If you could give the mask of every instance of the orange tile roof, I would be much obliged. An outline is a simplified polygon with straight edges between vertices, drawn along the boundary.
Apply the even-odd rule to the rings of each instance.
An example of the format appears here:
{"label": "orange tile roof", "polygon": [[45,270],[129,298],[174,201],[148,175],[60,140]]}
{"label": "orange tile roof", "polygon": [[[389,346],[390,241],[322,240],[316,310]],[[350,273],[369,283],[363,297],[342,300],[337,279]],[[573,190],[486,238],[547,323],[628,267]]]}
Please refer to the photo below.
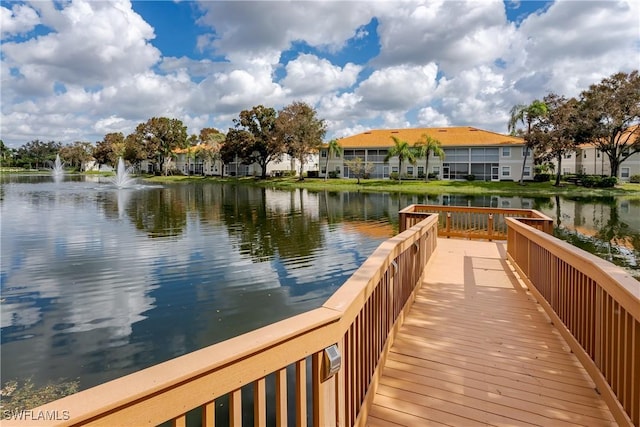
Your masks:
{"label": "orange tile roof", "polygon": [[391,147],[394,143],[391,137],[395,136],[401,140],[406,141],[411,145],[421,139],[422,134],[426,134],[440,141],[443,147],[457,146],[488,145],[521,145],[525,143],[523,138],[496,133],[471,127],[445,127],[441,128],[420,128],[398,129],[388,129],[372,130],[348,137],[338,139],[341,148]]}

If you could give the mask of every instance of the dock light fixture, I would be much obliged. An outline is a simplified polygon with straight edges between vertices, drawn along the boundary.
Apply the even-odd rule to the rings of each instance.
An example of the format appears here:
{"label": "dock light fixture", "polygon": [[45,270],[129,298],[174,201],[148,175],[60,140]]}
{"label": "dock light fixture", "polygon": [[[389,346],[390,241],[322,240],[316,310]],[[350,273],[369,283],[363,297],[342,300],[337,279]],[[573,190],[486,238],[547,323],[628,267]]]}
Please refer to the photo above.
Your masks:
{"label": "dock light fixture", "polygon": [[334,344],[324,349],[324,357],[322,381],[324,382],[333,376],[340,370],[341,364],[341,355],[337,344]]}

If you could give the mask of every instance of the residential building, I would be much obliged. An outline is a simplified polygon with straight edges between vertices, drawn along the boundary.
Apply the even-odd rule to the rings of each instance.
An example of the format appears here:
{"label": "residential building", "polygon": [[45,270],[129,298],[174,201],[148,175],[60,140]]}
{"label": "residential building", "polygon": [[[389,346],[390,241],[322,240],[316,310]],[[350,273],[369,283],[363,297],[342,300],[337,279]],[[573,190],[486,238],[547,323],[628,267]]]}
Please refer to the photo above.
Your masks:
{"label": "residential building", "polygon": [[[611,168],[609,158],[606,154],[602,152],[592,144],[585,144],[578,147],[577,154],[577,161],[575,171],[570,173],[581,173],[589,175],[600,175],[609,176],[611,173]],[[628,182],[631,176],[640,175],[640,152],[633,154],[620,164],[618,176],[619,181]]]}
{"label": "residential building", "polygon": [[[611,176],[611,167],[608,155],[600,150],[593,144],[589,143],[579,145],[574,152],[564,156],[562,160],[561,171],[563,175],[568,174],[579,174]],[[636,175],[640,175],[640,153],[635,153],[622,162],[619,168],[618,177],[619,181],[629,181],[630,177]],[[620,141],[626,141],[627,146],[626,151],[630,145],[632,145],[635,139],[640,138],[640,125],[635,125],[628,128],[622,135]]]}
{"label": "residential building", "polygon": [[[180,173],[188,175],[260,176],[262,172],[261,166],[255,163],[249,165],[245,164],[239,159],[223,165],[219,159],[214,159],[209,156],[201,156],[197,155],[199,146],[174,150],[170,168]],[[300,162],[287,154],[282,154],[279,159],[271,162],[267,165],[267,176],[275,176],[289,174],[298,175],[300,168]],[[316,153],[309,156],[306,163],[304,164],[303,173],[311,171],[318,171],[318,154]]]}
{"label": "residential building", "polygon": [[[347,159],[362,158],[364,162],[374,164],[370,178],[389,178],[392,173],[398,173],[404,178],[421,178],[428,174],[446,180],[463,180],[472,175],[476,180],[495,181],[518,181],[521,175],[525,147],[523,138],[496,133],[471,127],[444,127],[438,128],[386,129],[368,131],[338,140],[343,150],[341,157],[332,155],[327,163],[327,147],[320,150],[320,177],[334,171],[339,176],[352,177],[352,173],[344,163]],[[394,144],[392,136],[407,142],[412,146],[425,135],[429,135],[440,142],[445,155],[443,159],[431,154],[427,170],[425,170],[425,159],[420,159],[414,164],[403,162],[401,171],[398,157],[391,158],[388,162],[383,161]],[[533,155],[529,152],[524,170],[524,180],[533,180]]]}

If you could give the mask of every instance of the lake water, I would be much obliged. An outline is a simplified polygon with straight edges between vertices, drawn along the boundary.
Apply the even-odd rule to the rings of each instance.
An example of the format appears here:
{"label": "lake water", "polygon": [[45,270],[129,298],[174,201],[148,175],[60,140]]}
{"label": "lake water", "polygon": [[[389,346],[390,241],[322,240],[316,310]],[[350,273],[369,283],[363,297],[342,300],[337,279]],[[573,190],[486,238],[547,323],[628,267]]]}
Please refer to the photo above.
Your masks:
{"label": "lake water", "polygon": [[3,381],[31,377],[37,385],[60,378],[79,379],[81,389],[136,371],[321,305],[362,263],[381,242],[397,233],[398,211],[410,203],[536,208],[555,218],[560,234],[638,272],[640,241],[640,202],[622,199],[577,200],[483,196],[413,196],[367,193],[283,191],[214,183],[158,185],[139,185],[132,189],[117,189],[105,178],[66,176],[56,181],[50,176],[13,176],[3,176],[0,191],[1,237],[1,364]]}

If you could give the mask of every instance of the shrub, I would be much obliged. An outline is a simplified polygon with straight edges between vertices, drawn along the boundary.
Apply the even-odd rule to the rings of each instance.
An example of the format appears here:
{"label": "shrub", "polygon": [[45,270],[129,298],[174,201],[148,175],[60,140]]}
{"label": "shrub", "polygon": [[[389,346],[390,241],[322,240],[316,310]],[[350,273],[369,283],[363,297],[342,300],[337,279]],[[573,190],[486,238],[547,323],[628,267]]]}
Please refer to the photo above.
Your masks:
{"label": "shrub", "polygon": [[319,172],[317,171],[308,171],[307,173],[307,177],[310,178],[318,178],[319,174]]}
{"label": "shrub", "polygon": [[465,176],[467,177],[465,177],[467,181],[474,181],[475,179],[475,175],[471,174],[467,175]]}
{"label": "shrub", "polygon": [[632,175],[630,178],[630,183],[640,183],[640,174],[635,174],[637,175]]}
{"label": "shrub", "polygon": [[392,172],[391,174],[390,172],[389,178],[392,180],[398,180],[399,178],[399,174],[396,172]]}
{"label": "shrub", "polygon": [[536,173],[533,178],[534,181],[537,182],[548,182],[551,178],[551,174],[547,173]]}
{"label": "shrub", "polygon": [[582,186],[589,188],[610,188],[615,186],[617,182],[617,177],[603,177],[595,175],[586,175],[582,177]]}
{"label": "shrub", "polygon": [[336,171],[329,171],[328,176],[333,179],[337,178],[338,175]]}
{"label": "shrub", "polygon": [[439,179],[439,175],[435,173],[432,172],[428,174],[428,178],[431,179]]}

